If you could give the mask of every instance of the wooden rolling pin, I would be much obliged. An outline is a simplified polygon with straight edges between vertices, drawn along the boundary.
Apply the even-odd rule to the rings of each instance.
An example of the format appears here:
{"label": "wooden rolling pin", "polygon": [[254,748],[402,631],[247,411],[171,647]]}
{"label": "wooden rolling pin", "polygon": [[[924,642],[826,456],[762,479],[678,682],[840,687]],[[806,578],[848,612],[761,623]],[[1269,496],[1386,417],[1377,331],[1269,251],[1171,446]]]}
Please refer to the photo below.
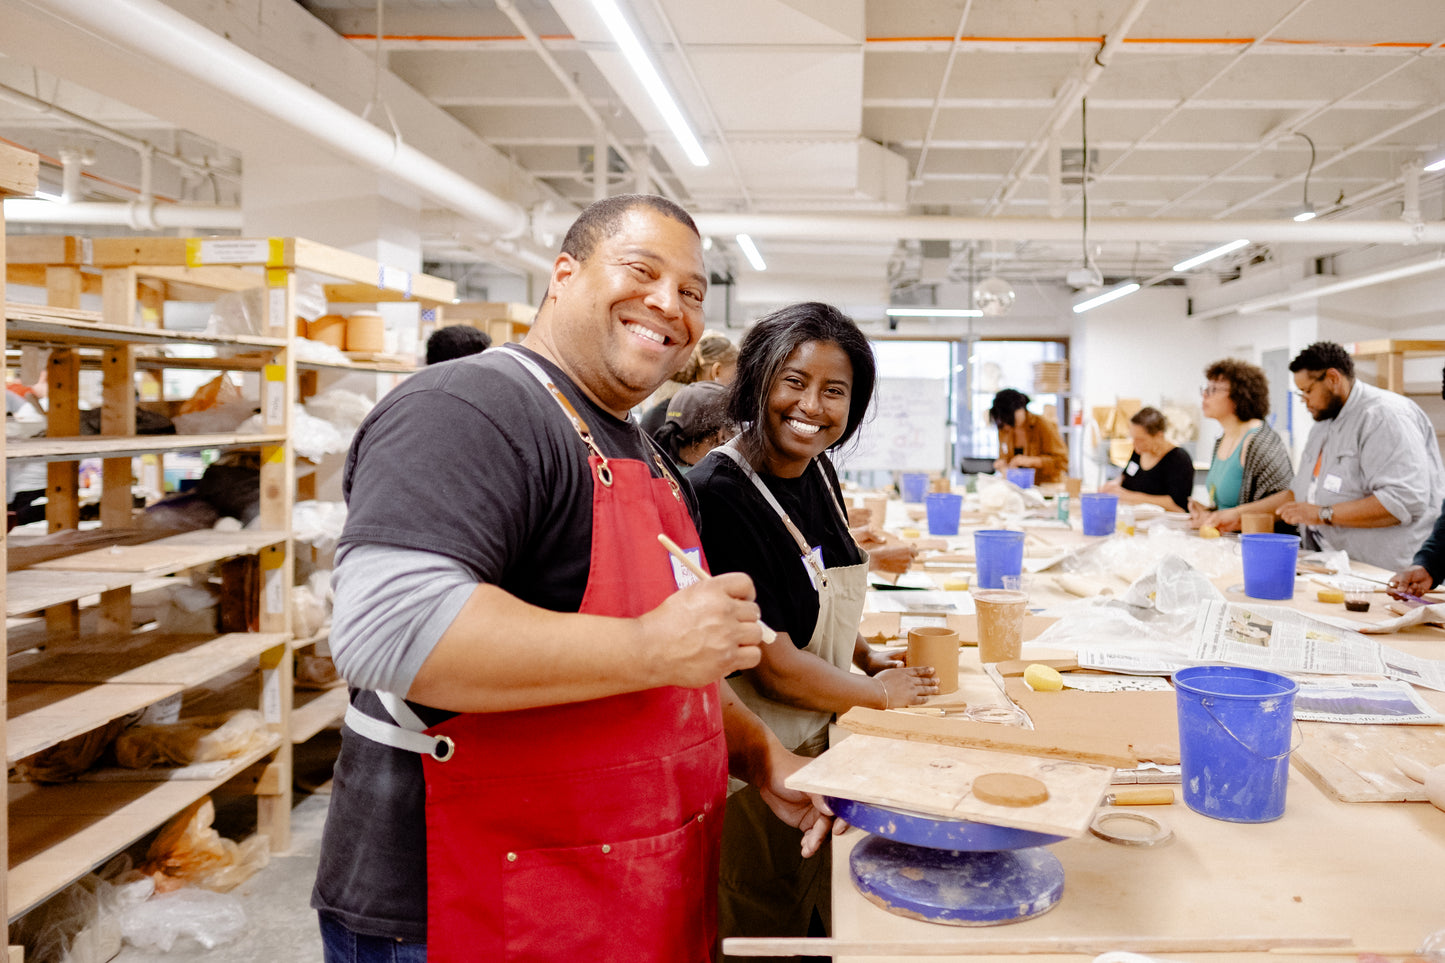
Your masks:
{"label": "wooden rolling pin", "polygon": [[1165,786],[1152,786],[1145,788],[1121,789],[1105,795],[1102,805],[1124,806],[1172,805],[1175,797],[1172,788]]}

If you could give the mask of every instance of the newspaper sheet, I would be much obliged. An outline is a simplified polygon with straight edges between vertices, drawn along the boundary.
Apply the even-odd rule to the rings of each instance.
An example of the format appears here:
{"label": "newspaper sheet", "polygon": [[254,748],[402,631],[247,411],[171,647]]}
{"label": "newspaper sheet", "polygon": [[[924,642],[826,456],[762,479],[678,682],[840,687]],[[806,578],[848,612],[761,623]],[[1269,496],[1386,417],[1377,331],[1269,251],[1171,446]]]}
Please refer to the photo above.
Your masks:
{"label": "newspaper sheet", "polygon": [[1299,689],[1294,702],[1294,715],[1297,720],[1365,724],[1445,724],[1445,718],[1420,699],[1413,686],[1403,681],[1353,677],[1330,676],[1326,677],[1296,677]]}
{"label": "newspaper sheet", "polygon": [[1192,660],[1199,663],[1228,663],[1286,673],[1297,672],[1338,675],[1380,675],[1445,692],[1445,663],[1419,658],[1388,648],[1361,634],[1314,619],[1285,607],[1212,601],[1202,604],[1197,615]]}

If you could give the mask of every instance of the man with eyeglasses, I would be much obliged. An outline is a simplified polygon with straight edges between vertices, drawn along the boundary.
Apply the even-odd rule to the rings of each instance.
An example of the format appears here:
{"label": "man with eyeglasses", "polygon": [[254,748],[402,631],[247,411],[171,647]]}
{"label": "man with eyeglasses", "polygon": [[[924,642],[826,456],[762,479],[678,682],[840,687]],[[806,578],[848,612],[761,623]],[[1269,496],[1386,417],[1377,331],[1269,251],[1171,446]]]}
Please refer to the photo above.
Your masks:
{"label": "man with eyeglasses", "polygon": [[1300,528],[1305,548],[1345,550],[1351,559],[1394,571],[1409,565],[1414,551],[1432,531],[1445,490],[1445,473],[1433,425],[1418,405],[1404,396],[1356,380],[1352,357],[1335,342],[1318,342],[1307,347],[1289,365],[1299,396],[1316,422],[1308,436],[1291,490],[1279,494],[1278,517]]}

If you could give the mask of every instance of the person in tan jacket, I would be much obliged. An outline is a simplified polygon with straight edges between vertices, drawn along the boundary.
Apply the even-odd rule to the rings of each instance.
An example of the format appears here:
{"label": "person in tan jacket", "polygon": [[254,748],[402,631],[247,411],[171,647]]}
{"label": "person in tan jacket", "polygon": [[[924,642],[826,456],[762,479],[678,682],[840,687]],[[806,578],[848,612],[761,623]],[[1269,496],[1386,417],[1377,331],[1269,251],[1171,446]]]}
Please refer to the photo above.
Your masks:
{"label": "person in tan jacket", "polygon": [[989,414],[999,433],[999,457],[994,466],[999,472],[1011,468],[1035,468],[1035,483],[1055,482],[1063,478],[1068,468],[1068,451],[1057,427],[1053,422],[1027,410],[1029,397],[1016,389],[1006,388],[995,395]]}

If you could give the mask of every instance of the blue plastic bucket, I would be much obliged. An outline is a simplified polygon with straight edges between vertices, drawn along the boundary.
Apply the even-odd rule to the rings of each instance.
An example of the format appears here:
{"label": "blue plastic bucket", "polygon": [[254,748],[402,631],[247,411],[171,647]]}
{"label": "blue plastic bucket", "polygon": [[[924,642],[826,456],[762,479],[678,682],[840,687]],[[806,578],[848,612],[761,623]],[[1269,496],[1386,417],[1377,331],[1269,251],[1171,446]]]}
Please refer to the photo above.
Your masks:
{"label": "blue plastic bucket", "polygon": [[1024,547],[1024,533],[1004,530],[979,530],[974,533],[974,540],[978,587],[998,589],[1003,588],[1003,577],[1008,576],[1020,576],[1021,572]]}
{"label": "blue plastic bucket", "polygon": [[1203,815],[1226,821],[1254,823],[1277,820],[1284,812],[1293,726],[1293,706],[1298,687],[1294,681],[1276,673],[1234,666],[1201,666],[1182,669],[1174,674],[1180,741],[1183,799],[1189,808]]}
{"label": "blue plastic bucket", "polygon": [[1091,536],[1113,535],[1115,528],[1118,494],[1112,493],[1085,493],[1080,495],[1080,500],[1083,534]]}
{"label": "blue plastic bucket", "polygon": [[901,476],[901,482],[902,500],[907,503],[919,503],[923,501],[928,482],[928,475],[924,473],[904,472]]}
{"label": "blue plastic bucket", "polygon": [[1293,597],[1299,539],[1296,535],[1265,533],[1249,533],[1240,536],[1245,595],[1251,598],[1269,600],[1287,600]]}
{"label": "blue plastic bucket", "polygon": [[1006,470],[1006,479],[1011,483],[1021,488],[1027,489],[1033,487],[1035,479],[1036,468],[1010,468]]}
{"label": "blue plastic bucket", "polygon": [[929,535],[957,535],[960,521],[962,504],[962,494],[929,492],[923,498],[926,510]]}

